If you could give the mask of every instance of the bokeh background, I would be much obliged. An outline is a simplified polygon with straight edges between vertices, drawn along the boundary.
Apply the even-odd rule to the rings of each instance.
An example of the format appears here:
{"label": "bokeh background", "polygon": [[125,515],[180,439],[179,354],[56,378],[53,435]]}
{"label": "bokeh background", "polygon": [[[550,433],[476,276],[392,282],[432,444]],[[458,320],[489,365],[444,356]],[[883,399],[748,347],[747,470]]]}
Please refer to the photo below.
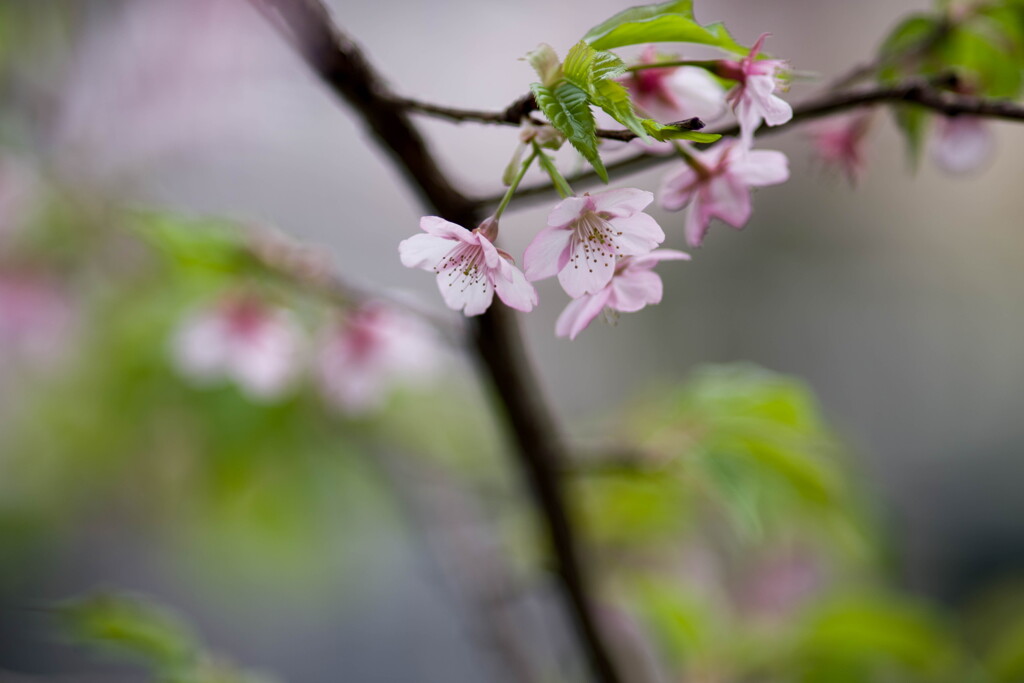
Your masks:
{"label": "bokeh background", "polygon": [[[701,364],[746,361],[799,378],[813,391],[838,435],[884,537],[894,583],[953,608],[1020,576],[1024,562],[1024,425],[1024,267],[1023,127],[993,122],[998,151],[987,167],[966,175],[949,176],[924,157],[915,171],[887,111],[878,111],[869,143],[867,174],[856,188],[821,167],[801,126],[761,139],[760,146],[787,152],[793,175],[788,183],[756,192],[753,219],[742,233],[718,224],[690,263],[661,268],[666,293],[663,303],[609,325],[595,324],[574,342],[554,339],[553,328],[564,299],[553,280],[539,284],[541,307],[522,319],[526,343],[557,416],[580,443],[597,443],[616,426],[625,406],[653,388],[681,381]],[[327,249],[342,275],[370,289],[412,290],[428,308],[445,313],[427,274],[400,267],[396,243],[415,232],[421,208],[357,121],[318,82],[245,0],[59,1],[3,5],[6,79],[2,105],[5,174],[31,184],[41,176],[88,199],[199,216],[222,216],[270,227]],[[129,476],[61,512],[66,516],[30,542],[0,545],[0,654],[0,669],[21,675],[136,675],[48,636],[49,618],[31,606],[110,585],[154,595],[185,613],[219,652],[288,681],[490,681],[488,656],[474,640],[465,602],[443,587],[420,533],[400,523],[366,464],[340,475],[308,543],[319,551],[267,567],[260,552],[228,542],[228,526],[197,544],[180,543],[136,515]],[[374,2],[331,0],[333,14],[402,95],[455,106],[498,110],[523,93],[533,75],[521,56],[543,41],[564,52],[584,30],[627,5],[621,2]],[[769,49],[809,76],[794,83],[786,99],[799,103],[825,81],[870,58],[891,27],[908,13],[930,9],[927,2],[697,1],[702,22],[722,20],[745,45],[770,31]],[[420,120],[444,167],[472,195],[494,194],[517,137],[515,129]],[[0,489],[24,492],[11,439],[24,386],[7,374],[0,428]],[[546,216],[548,203],[533,203],[507,212],[501,228],[505,248],[519,255]],[[454,360],[448,385],[432,399],[458,406],[486,402],[467,365]],[[476,429],[486,440],[498,435],[481,408],[444,429]],[[681,215],[654,211],[674,248],[684,248]],[[664,170],[655,169],[615,182],[653,189]],[[173,514],[158,526],[175,539]]]}

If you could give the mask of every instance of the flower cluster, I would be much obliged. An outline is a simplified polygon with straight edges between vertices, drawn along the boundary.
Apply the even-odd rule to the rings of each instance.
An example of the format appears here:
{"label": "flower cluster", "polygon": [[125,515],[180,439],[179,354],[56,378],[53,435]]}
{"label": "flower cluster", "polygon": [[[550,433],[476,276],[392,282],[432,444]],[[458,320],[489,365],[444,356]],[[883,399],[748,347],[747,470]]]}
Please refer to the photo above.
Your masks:
{"label": "flower cluster", "polygon": [[574,337],[606,308],[616,311],[631,312],[661,301],[661,280],[649,270],[662,258],[687,258],[683,253],[666,251],[657,257],[651,253],[666,238],[662,228],[643,210],[654,200],[652,193],[636,189],[619,189],[564,198],[550,213],[546,226],[528,246],[523,257],[525,273],[515,266],[511,256],[494,246],[498,225],[493,217],[471,231],[436,217],[424,217],[420,223],[424,233],[405,240],[398,246],[403,265],[435,271],[438,285],[447,306],[471,316],[485,312],[496,294],[507,306],[527,313],[538,303],[537,292],[531,282],[557,275],[565,292],[574,299],[558,322],[557,335]]}
{"label": "flower cluster", "polygon": [[170,351],[175,365],[186,378],[201,387],[226,381],[236,384],[251,400],[272,401],[283,396],[309,374],[324,399],[345,414],[356,415],[381,407],[389,389],[399,383],[428,378],[438,365],[440,345],[435,333],[421,319],[382,302],[370,301],[346,311],[311,338],[293,314],[252,294],[231,295],[191,314],[177,328]]}
{"label": "flower cluster", "polygon": [[[650,191],[625,188],[575,196],[536,140],[538,132],[535,123],[527,121],[522,144],[532,144],[535,153],[513,174],[524,148],[519,149],[505,176],[510,188],[495,214],[472,231],[435,216],[424,217],[419,225],[423,233],[402,241],[398,248],[403,266],[433,271],[447,307],[471,316],[481,314],[490,306],[495,295],[515,310],[530,312],[539,301],[532,282],[555,276],[572,300],[556,322],[557,336],[574,338],[602,313],[634,312],[662,300],[662,281],[652,270],[660,261],[690,259],[685,252],[658,248],[667,238],[659,223],[645,211],[656,199]],[[761,124],[778,125],[792,118],[792,108],[775,94],[786,68],[783,61],[758,58],[766,36],[761,36],[749,54],[739,61],[721,60],[703,68],[660,57],[652,46],[643,53],[641,62],[618,81],[627,88],[638,111],[669,121],[696,116],[713,121],[731,106],[742,131],[737,139],[722,140],[704,151],[684,142],[643,143],[654,153],[677,153],[684,163],[664,178],[659,198],[660,207],[671,212],[690,207],[683,231],[689,245],[700,246],[714,217],[741,229],[751,216],[751,188],[779,184],[789,179],[788,160],[781,152],[752,149],[754,133]],[[494,246],[500,215],[530,163],[538,157],[564,198],[549,213],[547,224],[525,249],[522,272],[510,255]],[[734,81],[735,85],[728,93],[712,75]]]}

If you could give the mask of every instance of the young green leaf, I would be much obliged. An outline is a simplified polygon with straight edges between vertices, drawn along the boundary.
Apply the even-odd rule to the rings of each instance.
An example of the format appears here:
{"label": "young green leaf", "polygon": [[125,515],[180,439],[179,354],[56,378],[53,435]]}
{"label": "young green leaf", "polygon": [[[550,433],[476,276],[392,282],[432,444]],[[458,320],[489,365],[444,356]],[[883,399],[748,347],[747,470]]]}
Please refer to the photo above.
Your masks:
{"label": "young green leaf", "polygon": [[589,30],[582,39],[598,50],[602,50],[644,43],[663,42],[687,42],[715,46],[731,52],[745,54],[749,50],[735,42],[721,23],[704,27],[693,18],[692,0],[674,0],[669,2],[634,7],[623,11]]}
{"label": "young green leaf", "polygon": [[907,153],[912,168],[916,170],[924,146],[924,142],[931,117],[929,112],[922,107],[911,104],[899,104],[892,109],[897,126],[903,134],[907,147]]}
{"label": "young green leaf", "polygon": [[711,143],[716,141],[723,137],[719,134],[705,133],[683,129],[670,124],[662,124],[652,119],[643,119],[642,124],[649,135],[659,141],[678,140],[687,140],[699,143]]}
{"label": "young green leaf", "polygon": [[919,53],[929,43],[933,41],[940,30],[940,23],[936,18],[925,14],[917,14],[909,17],[894,28],[883,42],[879,50],[880,67],[878,73],[880,80],[888,82],[894,81],[904,75],[899,62],[908,55]]}
{"label": "young green leaf", "polygon": [[542,44],[527,54],[527,60],[537,73],[543,85],[550,88],[557,84],[562,79],[562,65],[554,49],[550,45]]}
{"label": "young green leaf", "polygon": [[538,106],[555,128],[565,135],[569,141],[593,166],[595,170],[604,182],[608,182],[607,173],[597,149],[596,125],[590,107],[588,94],[577,86],[569,82],[563,82],[553,88],[537,83],[531,85]]}
{"label": "young green leaf", "polygon": [[595,50],[582,40],[569,51],[563,68],[565,79],[587,93],[591,103],[599,107],[635,134],[644,139],[648,139],[648,135],[641,121],[634,112],[629,94],[625,87],[614,79],[625,73],[625,64],[615,55],[609,52]]}

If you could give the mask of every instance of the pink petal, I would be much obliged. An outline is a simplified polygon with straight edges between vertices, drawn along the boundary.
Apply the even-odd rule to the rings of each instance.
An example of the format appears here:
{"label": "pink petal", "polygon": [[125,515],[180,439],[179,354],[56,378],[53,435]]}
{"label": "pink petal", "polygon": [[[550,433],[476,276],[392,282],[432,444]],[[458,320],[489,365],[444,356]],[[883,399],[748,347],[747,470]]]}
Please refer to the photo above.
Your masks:
{"label": "pink petal", "polygon": [[708,215],[717,217],[734,227],[739,228],[746,224],[751,214],[751,203],[749,189],[727,175],[715,178],[707,185],[707,193],[703,198],[705,202],[704,209]]}
{"label": "pink petal", "polygon": [[609,307],[622,312],[634,312],[640,310],[649,304],[655,304],[661,301],[663,290],[661,278],[651,270],[641,270],[631,271],[627,271],[614,278],[610,286],[611,294],[608,303]]}
{"label": "pink petal", "polygon": [[756,56],[760,53],[767,38],[771,36],[771,33],[761,33],[745,60],[749,60],[751,64],[755,63]]}
{"label": "pink petal", "polygon": [[538,296],[535,288],[529,283],[524,275],[518,268],[511,267],[511,279],[500,279],[495,280],[496,291],[501,301],[511,308],[524,312],[530,312],[538,301]]}
{"label": "pink petal", "polygon": [[753,150],[746,152],[739,151],[730,158],[728,173],[740,183],[749,186],[763,186],[772,185],[784,182],[789,179],[788,159],[783,152],[768,150]]}
{"label": "pink petal", "polygon": [[664,177],[659,195],[659,203],[664,210],[675,211],[682,209],[693,199],[698,180],[696,172],[685,164],[671,172]]}
{"label": "pink petal", "polygon": [[995,145],[989,126],[980,118],[969,116],[941,117],[938,122],[938,136],[932,140],[931,155],[935,163],[945,171],[953,173],[964,173],[974,170],[984,164],[992,156]]}
{"label": "pink petal", "polygon": [[659,249],[644,255],[632,257],[627,269],[631,271],[642,269],[648,269],[652,268],[661,261],[670,260],[691,260],[691,256],[684,252],[671,249]]}
{"label": "pink petal", "polygon": [[472,232],[463,227],[436,216],[426,216],[421,218],[420,223],[420,228],[425,232],[431,235],[448,239],[453,239],[472,244],[476,243],[476,236]]}
{"label": "pink petal", "polygon": [[[605,287],[613,276],[615,264],[615,255],[596,242],[592,243],[579,242],[573,246],[569,262],[565,266],[558,274],[558,278],[563,288],[570,297],[575,298],[594,293]],[[590,248],[589,252],[583,248],[585,244]]]}
{"label": "pink petal", "polygon": [[276,316],[268,319],[258,334],[250,339],[233,342],[230,355],[226,360],[228,372],[251,398],[268,399],[280,396],[295,377],[299,369],[300,349],[299,331],[289,317]]}
{"label": "pink petal", "polygon": [[725,90],[719,82],[709,74],[707,70],[699,67],[679,67],[669,78],[669,87],[676,93],[682,104],[679,118],[698,117],[707,122],[713,121],[724,113],[726,107]]}
{"label": "pink petal", "polygon": [[658,246],[666,238],[663,230],[653,217],[645,213],[639,213],[631,217],[616,219],[609,222],[616,233],[614,237],[614,245],[621,248],[614,252],[620,256],[644,254]]}
{"label": "pink petal", "polygon": [[684,226],[684,231],[687,241],[690,246],[696,247],[700,246],[708,230],[710,221],[710,215],[705,209],[701,193],[697,193],[690,205]]}
{"label": "pink petal", "polygon": [[190,379],[201,383],[217,379],[220,375],[226,358],[230,356],[226,330],[217,314],[205,313],[194,317],[183,324],[174,338],[172,351],[176,365],[181,372]]}
{"label": "pink petal", "polygon": [[564,254],[566,258],[573,231],[562,228],[546,228],[541,230],[527,247],[524,253],[523,260],[526,279],[535,281],[554,276],[565,264],[560,262]]}
{"label": "pink petal", "polygon": [[754,107],[769,126],[776,126],[785,123],[791,119],[793,114],[791,106],[779,97],[773,94],[776,84],[774,75],[753,76],[747,82],[747,92],[753,102]]}
{"label": "pink petal", "polygon": [[493,270],[499,270],[502,264],[508,264],[500,256],[497,249],[489,239],[478,234],[477,239],[483,253],[485,263],[487,268]]}
{"label": "pink petal", "polygon": [[752,99],[750,93],[745,91],[744,86],[736,86],[742,89],[734,107],[736,117],[740,127],[743,143],[748,147],[752,145],[754,133],[761,124],[762,118],[760,111]]}
{"label": "pink petal", "polygon": [[418,234],[404,240],[399,245],[400,258],[403,265],[412,268],[421,268],[427,270],[433,270],[459,243],[450,239],[429,234]]}
{"label": "pink petal", "polygon": [[591,196],[595,212],[602,212],[614,217],[629,217],[641,212],[654,200],[654,194],[648,191],[632,188],[619,188],[596,193]]}
{"label": "pink petal", "polygon": [[471,270],[468,275],[465,270],[457,268],[449,268],[439,273],[437,277],[437,284],[443,299],[448,307],[453,310],[464,310],[464,315],[471,316],[481,314],[489,307],[493,299],[494,291],[494,286],[490,279],[482,272]]}
{"label": "pink petal", "polygon": [[610,295],[610,290],[603,290],[595,294],[581,297],[571,301],[560,315],[556,322],[556,336],[574,339],[603,310]]}
{"label": "pink petal", "polygon": [[550,227],[565,227],[580,217],[587,208],[590,200],[586,197],[574,197],[564,198],[562,201],[555,205],[548,217],[547,224]]}

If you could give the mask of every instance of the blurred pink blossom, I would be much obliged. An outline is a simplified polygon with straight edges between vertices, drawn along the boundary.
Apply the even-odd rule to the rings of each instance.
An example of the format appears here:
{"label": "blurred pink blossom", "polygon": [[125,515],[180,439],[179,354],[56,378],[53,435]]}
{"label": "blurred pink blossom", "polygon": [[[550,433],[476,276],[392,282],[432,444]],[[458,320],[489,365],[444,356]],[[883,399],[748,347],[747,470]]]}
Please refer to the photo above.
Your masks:
{"label": "blurred pink blossom", "polygon": [[668,174],[663,181],[660,196],[660,204],[665,210],[676,211],[690,205],[685,224],[685,233],[690,246],[700,246],[713,218],[718,218],[736,228],[742,228],[751,216],[751,188],[782,183],[789,178],[788,161],[783,152],[763,150],[749,150],[738,140],[727,140],[716,144],[704,152],[691,151],[692,162]]}
{"label": "blurred pink blossom", "polygon": [[574,338],[591,323],[595,317],[607,309],[614,312],[637,312],[646,306],[660,303],[663,293],[663,285],[659,276],[652,270],[661,260],[689,260],[689,255],[683,252],[667,249],[659,249],[644,255],[622,257],[617,261],[613,276],[604,288],[593,294],[586,294],[570,302],[556,322],[556,336]]}
{"label": "blurred pink blossom", "polygon": [[810,551],[792,548],[784,548],[754,563],[750,577],[739,589],[737,599],[739,609],[746,613],[769,619],[780,619],[788,617],[801,607],[826,585],[827,578],[822,558]]}
{"label": "blurred pink blossom", "polygon": [[224,299],[213,306],[192,314],[180,325],[172,341],[173,362],[184,376],[200,386],[224,380],[234,381],[251,399],[270,400],[280,397],[300,373],[304,343],[300,329],[287,310],[272,307],[255,297],[235,295]]}
{"label": "blurred pink blossom", "polygon": [[977,169],[989,162],[995,152],[995,142],[989,124],[979,117],[964,115],[947,117],[937,117],[935,133],[931,140],[930,150],[933,161],[942,169],[951,173],[966,173]]}
{"label": "blurred pink blossom", "polygon": [[527,279],[535,281],[556,275],[567,294],[574,298],[601,291],[612,279],[618,257],[645,254],[657,247],[666,236],[655,220],[643,211],[653,200],[653,193],[633,188],[623,188],[569,197],[558,203],[549,214],[547,225],[527,247],[524,256],[524,266]]}
{"label": "blurred pink blossom", "polygon": [[[622,78],[621,82],[629,89],[634,103],[646,114],[662,122],[671,122],[697,116],[707,123],[723,115],[726,107],[725,90],[706,69],[690,66],[678,67],[662,67],[636,70]],[[641,55],[640,64],[652,64],[666,60],[659,58],[655,45],[649,45]]]}
{"label": "blurred pink blossom", "polygon": [[0,365],[25,363],[38,366],[57,361],[69,347],[76,317],[74,304],[65,288],[55,277],[35,268],[19,266],[0,268]]}
{"label": "blurred pink blossom", "polygon": [[864,110],[831,117],[810,127],[809,133],[818,156],[826,165],[839,169],[845,174],[851,184],[856,184],[865,171],[864,144],[872,117],[871,111]]}
{"label": "blurred pink blossom", "polygon": [[454,310],[463,310],[466,316],[480,315],[491,305],[495,292],[507,306],[527,313],[537,304],[537,293],[514,263],[511,256],[494,246],[493,241],[497,235],[498,223],[491,218],[472,231],[435,216],[421,218],[420,227],[425,232],[402,241],[398,247],[402,264],[407,267],[434,271],[437,275],[437,284],[447,306]]}
{"label": "blurred pink blossom", "polygon": [[322,339],[315,363],[315,378],[327,400],[344,412],[352,414],[363,413],[380,407],[389,390],[397,384],[420,381],[432,375],[440,363],[440,341],[434,330],[417,317],[382,303],[373,302],[354,310],[330,327]]}

